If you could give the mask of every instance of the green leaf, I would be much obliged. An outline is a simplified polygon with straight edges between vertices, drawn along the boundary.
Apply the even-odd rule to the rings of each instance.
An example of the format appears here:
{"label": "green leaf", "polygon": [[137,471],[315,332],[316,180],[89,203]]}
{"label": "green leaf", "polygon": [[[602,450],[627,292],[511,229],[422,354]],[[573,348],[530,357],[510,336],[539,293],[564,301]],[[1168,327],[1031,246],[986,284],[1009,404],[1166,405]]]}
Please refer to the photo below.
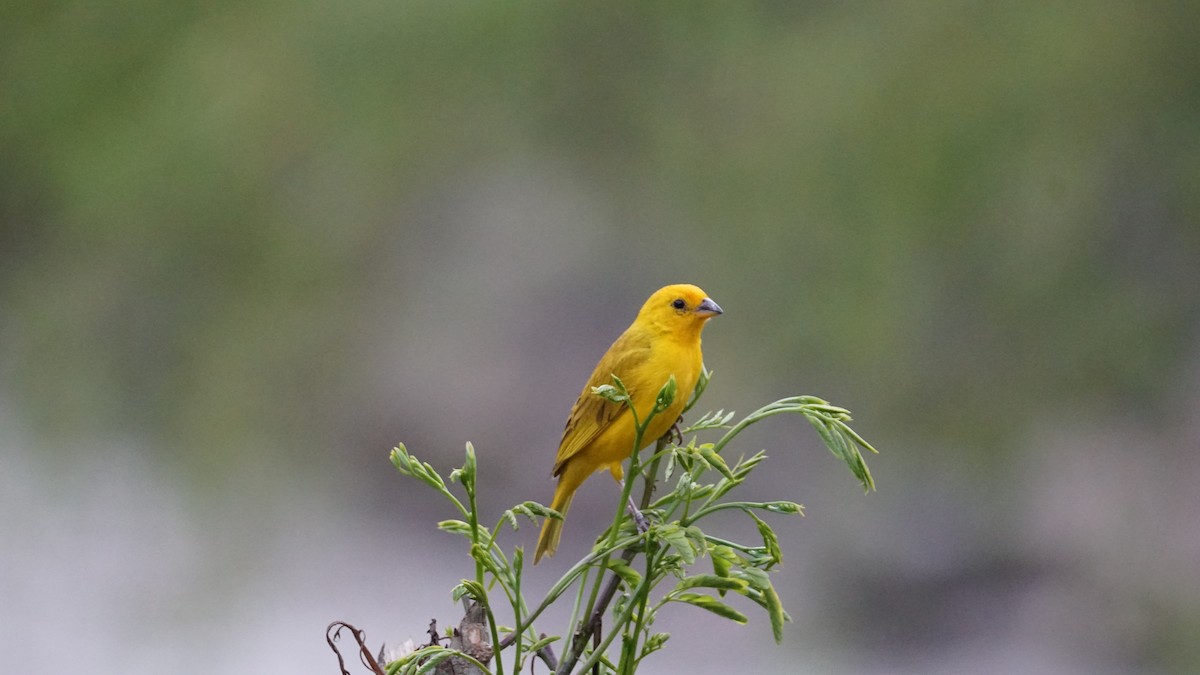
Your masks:
{"label": "green leaf", "polygon": [[454,652],[447,650],[432,655],[423,663],[419,669],[415,671],[414,675],[427,675],[435,671],[440,663],[448,659],[453,656]]}
{"label": "green leaf", "polygon": [[667,525],[656,527],[651,530],[656,536],[677,552],[684,562],[689,565],[695,563],[695,552],[691,541],[688,536],[678,524],[672,523]]}
{"label": "green leaf", "polygon": [[768,570],[775,565],[777,561],[768,548],[763,546],[747,549],[748,562],[750,566]]}
{"label": "green leaf", "polygon": [[729,546],[722,545],[718,545],[710,548],[710,554],[715,574],[721,577],[728,577],[734,565],[740,563],[740,559]]}
{"label": "green leaf", "polygon": [[643,647],[642,656],[647,655],[662,648],[669,638],[671,637],[669,633],[655,633],[646,639]]}
{"label": "green leaf", "polygon": [[613,384],[605,384],[594,387],[591,390],[593,394],[611,402],[620,404],[629,400],[629,393],[622,381],[617,375],[611,374]]}
{"label": "green leaf", "polygon": [[452,588],[452,600],[457,601],[467,596],[482,603],[486,600],[486,594],[482,586],[473,580],[464,579]]}
{"label": "green leaf", "polygon": [[437,472],[427,463],[420,462],[416,457],[410,454],[404,444],[399,444],[392,451],[390,455],[391,461],[402,474],[414,477],[440,490],[445,490],[445,483]]}
{"label": "green leaf", "polygon": [[730,572],[732,577],[746,580],[750,586],[761,590],[771,586],[771,582],[767,572],[756,567],[748,566],[739,558],[738,564],[743,566]]}
{"label": "green leaf", "polygon": [[706,536],[700,528],[694,525],[690,525],[684,529],[685,535],[691,540],[693,550],[701,554],[706,553],[708,546]]}
{"label": "green leaf", "polygon": [[531,653],[535,653],[546,646],[561,639],[561,636],[546,636],[548,637],[543,637],[529,644],[525,647],[525,650]]}
{"label": "green leaf", "polygon": [[743,480],[735,478],[736,479],[730,479],[722,478],[714,487],[710,501],[713,502],[721,498],[731,490],[744,482]]}
{"label": "green leaf", "polygon": [[850,415],[850,411],[844,408],[830,404],[828,402],[813,396],[802,396],[795,399],[807,410],[822,413],[833,419],[842,419],[847,420],[851,419]]}
{"label": "green leaf", "polygon": [[614,386],[608,384],[604,384],[591,388],[592,394],[611,402],[618,403],[625,401],[627,397],[621,394]]}
{"label": "green leaf", "polygon": [[522,574],[523,566],[523,547],[519,546],[516,546],[513,553],[511,568],[513,578],[519,582]]}
{"label": "green leaf", "polygon": [[691,593],[680,593],[670,597],[674,601],[684,602],[707,610],[713,613],[741,624],[749,622],[747,617],[733,608],[710,596]]}
{"label": "green leaf", "polygon": [[409,466],[411,462],[411,458],[404,444],[398,444],[390,453],[389,458],[396,468],[402,473],[408,475],[412,475]]}
{"label": "green leaf", "polygon": [[471,538],[471,529],[469,524],[463,521],[454,519],[440,521],[437,525],[438,529],[448,532],[462,535]]}
{"label": "green leaf", "polygon": [[671,374],[666,382],[661,388],[657,395],[655,409],[656,412],[661,412],[667,409],[673,402],[675,398],[677,389],[677,383],[674,374]]}
{"label": "green leaf", "polygon": [[680,500],[688,498],[699,485],[693,481],[690,472],[683,472],[677,480],[675,489],[673,491],[675,497]]}
{"label": "green leaf", "polygon": [[770,526],[764,521],[748,509],[743,509],[755,522],[762,537],[768,554],[772,560],[772,564],[777,564],[782,563],[782,554],[777,537]]}
{"label": "green leaf", "polygon": [[460,482],[469,491],[474,491],[477,467],[475,451],[472,443],[466,442],[466,457],[463,467],[454,470],[450,476],[450,480]]}
{"label": "green leaf", "polygon": [[804,515],[804,507],[798,503],[787,501],[775,501],[773,502],[765,502],[762,507],[768,511],[775,513],[786,514],[795,514]]}
{"label": "green leaf", "polygon": [[731,590],[741,592],[750,585],[746,580],[712,574],[700,574],[686,577],[677,585],[676,590],[684,590],[696,587],[706,587],[726,591]]}
{"label": "green leaf", "polygon": [[814,427],[829,451],[839,458],[844,460],[844,446],[828,427],[827,420],[822,416],[814,414],[806,414],[806,417]]}
{"label": "green leaf", "polygon": [[735,477],[725,460],[721,455],[715,452],[714,447],[712,443],[706,443],[699,446],[698,452],[707,462],[711,466],[724,476],[727,479],[733,481]]}
{"label": "green leaf", "polygon": [[783,624],[785,620],[785,614],[779,597],[772,584],[766,587],[761,589],[765,599],[774,639],[777,644],[782,642],[783,638]]}
{"label": "green leaf", "polygon": [[694,455],[688,451],[688,448],[678,448],[672,452],[672,457],[678,464],[683,473],[690,473],[695,465]]}
{"label": "green leaf", "polygon": [[857,448],[857,443],[846,436],[840,427],[840,423],[815,413],[804,413],[816,430],[831,453],[843,460],[863,486],[865,491],[875,490],[875,483],[863,458]]}
{"label": "green leaf", "polygon": [[531,501],[526,501],[513,507],[512,511],[524,515],[532,520],[536,523],[536,518],[541,517],[559,519],[564,518],[559,512],[537,502]]}
{"label": "green leaf", "polygon": [[519,524],[513,509],[507,509],[502,513],[502,518],[508,521],[512,529],[515,531],[519,531]]}
{"label": "green leaf", "polygon": [[735,477],[740,480],[749,474],[752,469],[760,463],[766,460],[767,456],[764,450],[760,450],[749,458],[739,460],[733,470]]}
{"label": "green leaf", "polygon": [[878,450],[877,450],[850,427],[842,421],[837,422],[838,427],[858,445],[874,454],[878,454]]}
{"label": "green leaf", "polygon": [[[496,577],[503,578],[507,578],[506,567],[502,562],[493,557],[493,551],[486,541],[471,545],[471,553],[472,557],[481,564]],[[482,600],[482,596],[476,596],[476,599]]]}
{"label": "green leaf", "polygon": [[623,615],[631,600],[631,595],[627,592],[623,592],[615,596],[615,600],[613,602],[613,613],[615,616],[619,616]]}
{"label": "green leaf", "polygon": [[639,586],[642,580],[642,575],[620,559],[609,559],[608,568],[621,578],[626,587],[631,591]]}
{"label": "green leaf", "polygon": [[706,414],[685,429],[684,432],[686,434],[708,429],[721,428],[728,428],[730,422],[735,415],[735,412],[731,411],[727,414],[723,409],[714,412],[710,412]]}
{"label": "green leaf", "polygon": [[426,646],[406,654],[388,664],[388,672],[399,671],[403,669],[411,670],[420,659],[424,657],[427,650],[437,650],[441,647],[434,647]]}

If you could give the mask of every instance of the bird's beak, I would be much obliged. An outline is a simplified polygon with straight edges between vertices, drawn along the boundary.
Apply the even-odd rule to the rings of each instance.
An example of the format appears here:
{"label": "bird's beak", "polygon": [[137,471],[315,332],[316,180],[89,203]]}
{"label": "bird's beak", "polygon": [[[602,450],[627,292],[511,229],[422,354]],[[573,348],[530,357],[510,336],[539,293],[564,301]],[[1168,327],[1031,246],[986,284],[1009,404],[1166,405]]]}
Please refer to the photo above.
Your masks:
{"label": "bird's beak", "polygon": [[723,312],[719,305],[709,298],[704,298],[694,311],[701,316],[706,317],[710,317],[722,314]]}

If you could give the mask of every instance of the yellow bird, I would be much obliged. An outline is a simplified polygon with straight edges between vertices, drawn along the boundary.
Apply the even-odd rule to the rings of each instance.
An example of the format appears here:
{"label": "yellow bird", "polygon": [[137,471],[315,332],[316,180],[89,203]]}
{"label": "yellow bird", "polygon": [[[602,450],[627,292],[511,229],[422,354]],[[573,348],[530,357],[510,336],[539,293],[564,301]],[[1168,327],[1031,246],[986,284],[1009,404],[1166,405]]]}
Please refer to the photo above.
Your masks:
{"label": "yellow bird", "polygon": [[[654,417],[647,427],[642,440],[646,446],[655,441],[673,426],[690,397],[702,371],[701,332],[708,319],[722,313],[721,308],[695,285],[681,284],[667,286],[655,292],[644,304],[634,321],[602,357],[570,412],[552,471],[559,480],[550,506],[565,516],[578,487],[594,472],[607,468],[618,482],[623,478],[623,461],[629,457],[636,438],[635,422],[626,404],[613,403],[592,394],[593,387],[611,383],[614,374],[623,381],[639,420],[645,420],[653,408],[659,390],[673,374],[677,384],[677,393],[671,406]],[[545,555],[554,555],[559,542],[563,520],[546,519],[536,549],[535,564]]]}

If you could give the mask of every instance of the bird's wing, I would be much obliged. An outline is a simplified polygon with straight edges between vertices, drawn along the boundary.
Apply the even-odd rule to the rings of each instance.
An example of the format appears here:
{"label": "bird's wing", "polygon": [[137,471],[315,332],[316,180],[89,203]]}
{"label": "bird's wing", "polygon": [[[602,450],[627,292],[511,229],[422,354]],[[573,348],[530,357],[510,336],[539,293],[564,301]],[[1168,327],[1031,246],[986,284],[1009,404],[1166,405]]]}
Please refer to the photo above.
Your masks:
{"label": "bird's wing", "polygon": [[625,403],[613,403],[593,394],[591,388],[612,383],[612,375],[616,374],[626,385],[632,398],[635,394],[627,375],[637,369],[649,359],[651,352],[651,344],[648,337],[640,333],[628,331],[617,339],[601,359],[569,415],[557,455],[553,475],[557,476],[567,460],[585,447],[616,420],[629,413]]}

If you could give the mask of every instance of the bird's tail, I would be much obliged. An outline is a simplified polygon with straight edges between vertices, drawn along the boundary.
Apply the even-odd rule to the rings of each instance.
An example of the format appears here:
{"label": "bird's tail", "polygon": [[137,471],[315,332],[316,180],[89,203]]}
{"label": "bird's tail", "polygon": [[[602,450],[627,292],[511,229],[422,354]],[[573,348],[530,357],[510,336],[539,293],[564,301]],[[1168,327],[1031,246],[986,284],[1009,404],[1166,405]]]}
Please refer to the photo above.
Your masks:
{"label": "bird's tail", "polygon": [[570,486],[567,480],[567,476],[564,474],[557,487],[550,507],[563,515],[564,519],[557,519],[549,518],[545,519],[537,544],[534,561],[535,565],[544,556],[553,556],[557,549],[561,535],[562,528],[575,491],[578,485]]}
{"label": "bird's tail", "polygon": [[558,546],[566,513],[570,505],[573,495],[566,495],[560,503],[557,493],[555,498],[550,507],[563,514],[564,519],[547,518],[544,523],[538,541],[534,561],[536,565],[543,556],[553,556]]}

